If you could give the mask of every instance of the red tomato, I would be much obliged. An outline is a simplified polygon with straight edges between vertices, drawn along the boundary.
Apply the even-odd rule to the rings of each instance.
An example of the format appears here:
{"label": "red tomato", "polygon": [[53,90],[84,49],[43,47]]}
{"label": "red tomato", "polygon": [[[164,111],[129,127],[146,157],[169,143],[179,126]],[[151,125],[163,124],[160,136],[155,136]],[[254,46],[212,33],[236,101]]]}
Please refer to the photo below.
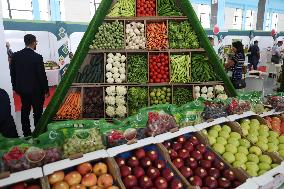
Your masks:
{"label": "red tomato", "polygon": [[164,82],[166,81],[163,79],[161,79],[162,84]]}
{"label": "red tomato", "polygon": [[168,71],[170,69],[168,67],[164,67],[165,71]]}
{"label": "red tomato", "polygon": [[162,81],[158,78],[156,79],[155,80],[156,83],[160,83]]}
{"label": "red tomato", "polygon": [[167,75],[163,75],[163,79],[167,79],[169,77]]}
{"label": "red tomato", "polygon": [[152,79],[150,79],[150,83],[153,83],[155,81]]}
{"label": "red tomato", "polygon": [[152,79],[156,79],[156,75],[153,75]]}
{"label": "red tomato", "polygon": [[169,82],[169,79],[166,79],[166,82]]}
{"label": "red tomato", "polygon": [[161,63],[157,63],[157,66],[160,67],[161,65]]}
{"label": "red tomato", "polygon": [[157,77],[160,79],[162,78],[162,75],[160,74],[159,73]]}

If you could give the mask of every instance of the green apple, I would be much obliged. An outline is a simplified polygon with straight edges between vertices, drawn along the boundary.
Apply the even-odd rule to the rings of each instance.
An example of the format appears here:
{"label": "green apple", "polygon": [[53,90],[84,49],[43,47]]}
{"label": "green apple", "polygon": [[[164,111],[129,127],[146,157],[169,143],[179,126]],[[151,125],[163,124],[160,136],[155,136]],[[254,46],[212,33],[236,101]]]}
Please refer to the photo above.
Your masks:
{"label": "green apple", "polygon": [[268,141],[267,137],[263,136],[258,136],[258,142],[260,142],[260,141],[264,143],[268,143]]}
{"label": "green apple", "polygon": [[239,161],[235,161],[233,164],[233,167],[236,168],[244,168],[242,169],[246,170],[246,167],[244,163]]}
{"label": "green apple", "polygon": [[259,157],[259,161],[262,162],[270,164],[272,163],[272,160],[270,156],[266,155],[260,155]]}
{"label": "green apple", "polygon": [[257,128],[251,128],[248,130],[249,134],[252,134],[258,136],[259,135],[258,130]]}
{"label": "green apple", "polygon": [[251,141],[252,143],[256,143],[258,141],[258,137],[257,136],[253,134],[249,134],[247,137],[247,139]]}
{"label": "green apple", "polygon": [[233,153],[229,152],[225,152],[222,156],[227,162],[231,164],[232,163],[235,161],[235,157]]}
{"label": "green apple", "polygon": [[261,124],[259,128],[259,130],[262,130],[268,132],[269,131],[269,127],[265,125]]}
{"label": "green apple", "polygon": [[214,143],[216,144],[212,144],[214,145],[212,146],[214,150],[220,154],[223,154],[225,152],[225,148],[224,145],[223,145],[219,143]]}
{"label": "green apple", "polygon": [[250,125],[257,125],[259,127],[260,126],[260,122],[256,119],[251,119]]}
{"label": "green apple", "polygon": [[259,169],[258,164],[254,162],[246,162],[246,165],[245,163],[247,170],[253,170],[257,172]]}
{"label": "green apple", "polygon": [[284,150],[284,144],[279,144],[278,147],[279,150]]}
{"label": "green apple", "polygon": [[232,132],[231,131],[231,128],[227,125],[223,125],[222,128],[222,130],[227,132],[228,133]]}
{"label": "green apple", "polygon": [[251,146],[249,141],[246,139],[240,139],[239,141],[240,145],[245,147],[248,148]]}
{"label": "green apple", "polygon": [[240,139],[241,137],[241,135],[239,133],[235,132],[231,132],[230,134],[230,138]]}
{"label": "green apple", "polygon": [[222,129],[220,125],[216,125],[211,128],[217,131],[218,132],[222,130],[220,129]]}
{"label": "green apple", "polygon": [[284,144],[284,135],[283,135],[278,138],[280,144]]}
{"label": "green apple", "polygon": [[224,138],[227,139],[230,137],[229,133],[227,131],[223,130],[222,130],[219,132],[219,136]]}
{"label": "green apple", "polygon": [[278,138],[275,138],[271,136],[269,136],[268,139],[268,143],[273,143],[277,145],[279,144],[279,142]]}
{"label": "green apple", "polygon": [[209,136],[216,138],[218,137],[218,131],[211,129],[210,129],[208,133]]}
{"label": "green apple", "polygon": [[239,142],[239,140],[235,138],[229,138],[228,140],[228,144],[231,144],[237,147],[240,145]]}
{"label": "green apple", "polygon": [[280,136],[279,135],[277,132],[273,131],[269,131],[269,136],[276,138]]}
{"label": "green apple", "polygon": [[253,146],[249,148],[249,152],[258,156],[262,154],[262,152],[260,148],[256,146]]}
{"label": "green apple", "polygon": [[217,137],[216,142],[217,143],[224,145],[228,144],[227,143],[227,140],[225,138],[221,137]]}
{"label": "green apple", "polygon": [[259,141],[255,144],[258,146],[264,151],[267,151],[268,149],[268,145],[267,144],[260,141]]}
{"label": "green apple", "polygon": [[242,119],[241,122],[241,124],[250,124],[251,121],[248,119]]}
{"label": "green apple", "polygon": [[271,168],[270,164],[269,164],[265,162],[262,162],[258,164],[260,170],[266,170],[266,171],[271,169]]}
{"label": "green apple", "polygon": [[249,169],[246,170],[246,171],[250,176],[254,177],[258,176],[257,171]]}
{"label": "green apple", "polygon": [[241,128],[244,129],[249,130],[250,129],[250,125],[245,123],[240,124]]}
{"label": "green apple", "polygon": [[249,154],[248,150],[249,149],[243,146],[239,146],[238,148],[238,152],[241,153],[246,154],[244,155],[248,155]]}
{"label": "green apple", "polygon": [[237,147],[231,144],[227,144],[225,147],[226,152],[231,152],[233,154],[237,153]]}
{"label": "green apple", "polygon": [[247,157],[248,161],[252,162],[259,163],[259,159],[257,155],[253,154],[251,154],[247,155]]}
{"label": "green apple", "polygon": [[278,164],[271,164],[271,167],[272,169],[280,165]]}
{"label": "green apple", "polygon": [[260,176],[264,174],[264,173],[268,171],[266,170],[261,170],[258,172],[258,176]]}
{"label": "green apple", "polygon": [[284,157],[284,150],[282,149],[278,151],[279,155],[283,157]]}
{"label": "green apple", "polygon": [[248,159],[247,158],[246,154],[240,153],[239,152],[235,154],[235,157],[236,161],[242,162],[243,163],[247,162]]}
{"label": "green apple", "polygon": [[216,143],[216,138],[212,137],[213,136],[208,136],[209,144],[212,145],[215,143]]}
{"label": "green apple", "polygon": [[202,133],[207,136],[208,134],[207,130],[205,128],[204,130],[203,128]]}
{"label": "green apple", "polygon": [[278,151],[278,147],[277,144],[273,143],[268,143],[268,152],[277,152]]}
{"label": "green apple", "polygon": [[269,136],[269,132],[261,130],[258,131],[260,137],[261,136],[268,137]]}
{"label": "green apple", "polygon": [[249,134],[248,129],[242,129],[242,132],[244,136],[247,136]]}

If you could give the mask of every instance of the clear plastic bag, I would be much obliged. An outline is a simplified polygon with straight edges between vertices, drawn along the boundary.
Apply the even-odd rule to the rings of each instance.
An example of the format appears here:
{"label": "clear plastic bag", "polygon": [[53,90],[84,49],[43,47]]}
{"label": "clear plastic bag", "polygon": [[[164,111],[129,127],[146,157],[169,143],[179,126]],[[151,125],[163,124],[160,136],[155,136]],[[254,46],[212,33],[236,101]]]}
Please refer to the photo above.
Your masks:
{"label": "clear plastic bag", "polygon": [[215,99],[217,100],[207,101],[204,102],[205,108],[203,114],[203,118],[206,120],[212,119],[216,119],[221,117],[225,117],[228,116],[227,109],[227,104],[223,101],[219,100]]}

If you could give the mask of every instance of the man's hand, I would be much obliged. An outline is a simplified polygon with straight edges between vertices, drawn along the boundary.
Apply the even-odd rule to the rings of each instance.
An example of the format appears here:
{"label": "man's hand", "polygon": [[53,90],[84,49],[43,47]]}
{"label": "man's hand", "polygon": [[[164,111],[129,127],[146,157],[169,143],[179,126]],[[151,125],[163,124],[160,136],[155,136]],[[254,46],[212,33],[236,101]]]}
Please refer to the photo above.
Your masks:
{"label": "man's hand", "polygon": [[48,90],[45,94],[45,98],[51,97],[50,96],[50,92]]}

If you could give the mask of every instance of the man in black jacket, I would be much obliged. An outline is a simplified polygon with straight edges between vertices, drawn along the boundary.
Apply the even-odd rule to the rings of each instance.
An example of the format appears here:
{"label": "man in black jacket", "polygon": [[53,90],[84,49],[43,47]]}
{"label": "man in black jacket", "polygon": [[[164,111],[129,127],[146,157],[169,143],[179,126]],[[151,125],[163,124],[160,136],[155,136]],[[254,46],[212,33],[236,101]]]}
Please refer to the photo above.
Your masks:
{"label": "man in black jacket", "polygon": [[32,107],[34,115],[34,124],[37,124],[43,112],[43,107],[45,96],[48,97],[49,93],[48,83],[44,67],[43,57],[35,52],[37,44],[36,36],[30,34],[24,35],[24,41],[26,46],[27,47],[13,54],[11,66],[11,75],[13,87],[16,93],[20,95],[22,104],[21,113],[21,120],[24,136],[28,136],[31,135],[29,115]]}

